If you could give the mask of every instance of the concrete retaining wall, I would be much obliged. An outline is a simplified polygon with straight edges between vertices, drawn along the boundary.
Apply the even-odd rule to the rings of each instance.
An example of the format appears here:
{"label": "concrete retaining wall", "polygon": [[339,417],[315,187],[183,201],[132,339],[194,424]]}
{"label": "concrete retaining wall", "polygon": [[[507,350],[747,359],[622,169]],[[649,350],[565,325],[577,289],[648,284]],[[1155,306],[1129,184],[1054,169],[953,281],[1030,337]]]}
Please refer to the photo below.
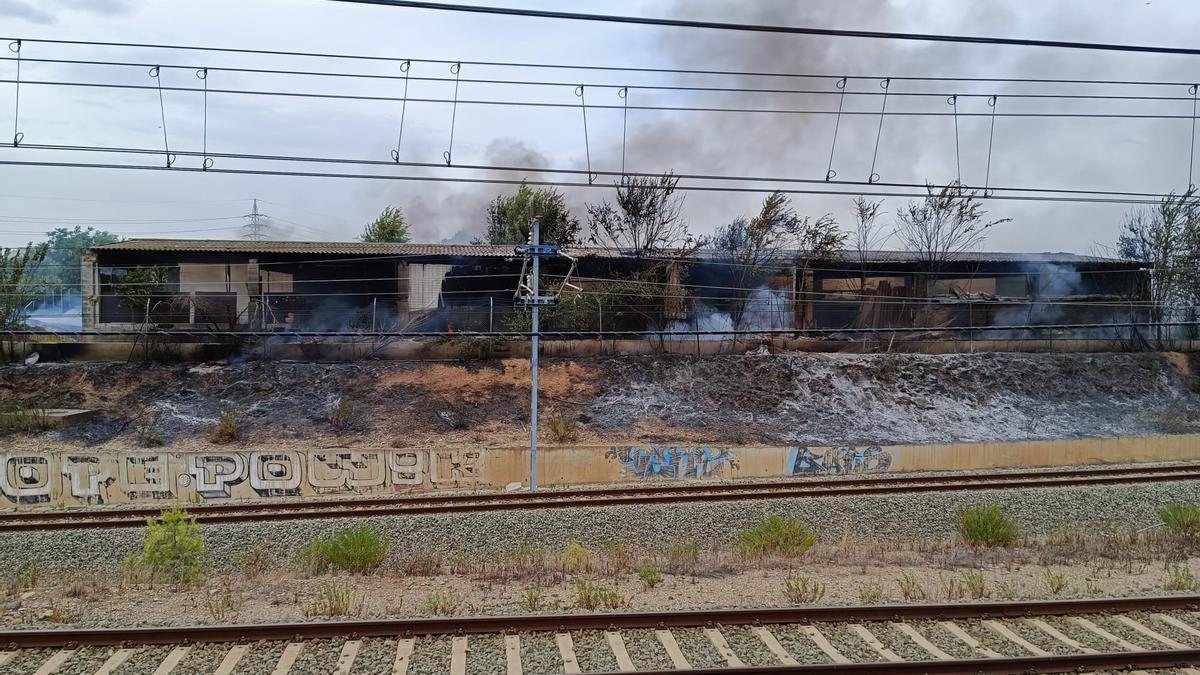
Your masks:
{"label": "concrete retaining wall", "polygon": [[[24,505],[77,505],[134,502],[206,502],[319,495],[383,494],[441,489],[496,488],[528,481],[529,449],[500,447],[471,449],[391,449],[369,448],[300,450],[263,448],[218,449],[193,453],[142,451],[0,452],[0,501],[11,508]],[[847,447],[735,447],[672,445],[545,447],[539,451],[539,485],[559,485],[746,477],[817,476],[912,471],[976,469],[1200,459],[1200,435],[1155,436],[1038,441]]]}

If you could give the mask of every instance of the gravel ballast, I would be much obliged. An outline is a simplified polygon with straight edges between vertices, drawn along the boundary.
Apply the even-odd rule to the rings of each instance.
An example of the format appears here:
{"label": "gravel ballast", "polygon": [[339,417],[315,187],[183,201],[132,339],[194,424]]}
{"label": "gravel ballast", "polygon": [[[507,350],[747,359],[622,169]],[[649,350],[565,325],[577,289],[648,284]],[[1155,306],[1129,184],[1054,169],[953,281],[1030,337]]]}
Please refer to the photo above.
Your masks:
{"label": "gravel ballast", "polygon": [[[907,539],[949,538],[955,533],[954,511],[961,506],[996,502],[1012,513],[1023,535],[1036,536],[1065,531],[1109,532],[1157,525],[1159,508],[1173,502],[1200,502],[1200,481],[1173,481],[1160,483],[1004,490],[866,495],[697,503],[670,503],[634,506],[586,507],[429,515],[377,516],[315,520],[287,520],[203,525],[203,531],[212,560],[218,567],[231,565],[239,554],[267,540],[279,559],[289,559],[313,538],[363,523],[388,533],[391,561],[401,561],[418,552],[440,551],[448,555],[468,550],[472,555],[498,554],[530,541],[555,550],[574,540],[597,549],[607,542],[620,541],[637,546],[666,546],[675,541],[694,541],[706,548],[731,546],[738,531],[749,528],[767,515],[792,515],[810,524],[825,541],[873,537]],[[46,531],[0,534],[0,565],[14,568],[33,558],[45,572],[115,571],[122,560],[139,546],[141,527],[88,530]]]}

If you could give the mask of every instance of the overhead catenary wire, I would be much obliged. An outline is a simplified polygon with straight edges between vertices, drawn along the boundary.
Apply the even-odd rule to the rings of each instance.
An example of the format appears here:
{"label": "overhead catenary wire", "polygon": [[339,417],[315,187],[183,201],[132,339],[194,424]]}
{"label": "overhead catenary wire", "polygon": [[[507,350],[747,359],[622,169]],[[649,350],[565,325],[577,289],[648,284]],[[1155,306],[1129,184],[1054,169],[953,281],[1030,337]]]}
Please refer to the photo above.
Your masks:
{"label": "overhead catenary wire", "polygon": [[[455,83],[455,78],[428,76],[410,76],[355,72],[211,66],[163,63],[158,66],[164,69],[197,70],[232,73],[353,79]],[[599,89],[654,91],[677,91],[745,94],[749,93],[821,96],[841,96],[842,90],[767,87],[621,83],[613,82],[583,82],[582,86]],[[1188,85],[1182,82],[1017,78],[918,78],[890,77],[898,81],[951,81],[981,84],[1048,84],[1183,87]],[[1139,95],[1024,92],[1005,92],[1006,98],[1024,99],[1155,101],[1192,101],[1192,96],[1176,95]],[[529,80],[473,77],[460,79],[461,84],[474,84],[571,88],[582,84],[565,80]],[[142,62],[71,59],[25,58],[25,63],[143,68],[147,65]],[[893,97],[943,98],[950,96],[985,99],[991,94],[985,93],[934,91],[899,91],[888,94]],[[885,95],[877,90],[846,91],[844,95],[871,98]],[[812,79],[831,79],[839,76],[824,74],[800,74],[789,77]],[[878,80],[886,76],[859,75],[844,77],[848,80]],[[440,60],[406,59],[405,62],[424,63],[444,63]],[[0,57],[0,61],[14,61],[12,57]],[[398,100],[405,101],[406,95]]]}
{"label": "overhead catenary wire", "polygon": [[406,61],[447,65],[458,63],[463,65],[501,68],[611,72],[804,79],[839,79],[846,76],[852,79],[876,80],[890,76],[893,80],[935,82],[1072,84],[1138,85],[1155,86],[1190,86],[1194,80],[1123,80],[1088,78],[1050,78],[910,75],[906,76],[887,75],[883,73],[829,74],[780,71],[762,71],[559,63],[416,58],[367,54],[253,49],[157,43],[0,37],[0,41],[21,41],[34,44],[185,51],[206,53],[313,58],[323,60],[347,60],[399,64]]}
{"label": "overhead catenary wire", "polygon": [[611,23],[634,24],[662,27],[687,28],[758,33],[772,33],[798,35],[986,45],[1053,48],[1062,49],[1185,55],[1200,55],[1200,49],[1194,48],[1054,40],[1043,40],[978,36],[855,30],[761,24],[751,24],[599,14],[430,2],[419,0],[327,0],[334,2],[522,17]]}
{"label": "overhead catenary wire", "polygon": [[[174,85],[161,87],[125,83],[66,80],[26,80],[20,82],[26,86],[35,86],[135,90],[156,90],[214,95],[219,94],[246,96],[257,96],[418,104],[464,105],[561,109],[579,109],[579,104],[565,102],[421,97],[402,98],[394,96],[250,89],[208,88]],[[724,106],[701,106],[606,103],[587,104],[586,109],[603,110],[635,110],[657,112],[680,112],[814,116],[832,116],[840,114],[834,109],[806,110],[787,108],[755,108]],[[995,113],[995,117],[1024,118],[1191,120],[1193,115],[1185,113],[1041,112],[1012,111]],[[840,115],[876,117],[949,117],[957,113],[940,110],[913,111],[909,110],[876,111],[862,110],[843,110]],[[958,117],[993,117],[993,112],[957,112]],[[0,84],[14,84],[17,80],[0,78]]]}
{"label": "overhead catenary wire", "polygon": [[[526,179],[478,178],[286,170],[242,169],[224,167],[204,169],[200,167],[105,163],[101,162],[63,162],[20,160],[0,160],[0,166],[13,166],[118,170],[189,172],[202,172],[213,174],[384,180],[521,186],[611,188],[609,184]],[[823,190],[790,188],[721,186],[678,184],[675,189],[680,191],[764,194],[770,193],[847,196],[865,196],[911,198],[925,198],[929,194],[924,192],[886,192],[877,190],[827,189]],[[993,194],[986,196],[987,200],[1128,204],[1158,204],[1158,199],[1083,197],[1038,195],[1016,195]]]}

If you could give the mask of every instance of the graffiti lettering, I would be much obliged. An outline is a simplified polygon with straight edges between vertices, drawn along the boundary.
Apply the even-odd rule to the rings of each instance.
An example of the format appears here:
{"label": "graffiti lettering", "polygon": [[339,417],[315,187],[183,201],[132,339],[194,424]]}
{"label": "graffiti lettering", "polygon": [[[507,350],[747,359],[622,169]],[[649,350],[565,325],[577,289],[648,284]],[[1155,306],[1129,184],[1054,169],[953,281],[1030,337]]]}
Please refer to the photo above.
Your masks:
{"label": "graffiti lettering", "polygon": [[19,504],[34,504],[50,501],[51,475],[49,459],[35,455],[14,455],[0,458],[3,464],[0,468],[0,493],[11,502]]}
{"label": "graffiti lettering", "polygon": [[796,447],[789,450],[785,468],[788,475],[838,475],[888,472],[892,462],[891,454],[878,446],[859,448],[848,446],[827,449],[823,452],[815,452],[806,447]]}
{"label": "graffiti lettering", "polygon": [[190,454],[187,458],[187,473],[194,482],[196,495],[209,499],[230,497],[232,487],[245,481],[246,462],[239,454],[231,453],[219,455],[204,455]]}
{"label": "graffiti lettering", "polygon": [[380,453],[343,450],[328,452],[315,452],[310,455],[308,481],[311,486],[319,490],[331,490],[368,488],[382,486],[386,479],[383,460]]}
{"label": "graffiti lettering", "polygon": [[251,488],[261,497],[286,496],[295,496],[300,494],[300,487],[302,480],[302,466],[298,453],[291,451],[267,452],[256,451],[250,454],[249,473]]}
{"label": "graffiti lettering", "polygon": [[130,500],[147,499],[170,499],[173,495],[170,481],[168,456],[155,454],[153,455],[132,455],[126,456],[120,466],[125,487],[124,492]]}
{"label": "graffiti lettering", "polygon": [[69,479],[70,495],[87,504],[104,504],[107,500],[107,487],[115,482],[115,478],[108,468],[102,465],[101,458],[96,456],[81,456],[69,455],[62,467],[62,474]]}
{"label": "graffiti lettering", "polygon": [[652,445],[648,448],[630,447],[612,447],[605,454],[606,459],[615,460],[623,466],[622,475],[639,477],[643,479],[654,478],[674,479],[689,478],[701,478],[718,475],[726,465],[733,471],[739,467],[732,450],[706,447],[673,447]]}

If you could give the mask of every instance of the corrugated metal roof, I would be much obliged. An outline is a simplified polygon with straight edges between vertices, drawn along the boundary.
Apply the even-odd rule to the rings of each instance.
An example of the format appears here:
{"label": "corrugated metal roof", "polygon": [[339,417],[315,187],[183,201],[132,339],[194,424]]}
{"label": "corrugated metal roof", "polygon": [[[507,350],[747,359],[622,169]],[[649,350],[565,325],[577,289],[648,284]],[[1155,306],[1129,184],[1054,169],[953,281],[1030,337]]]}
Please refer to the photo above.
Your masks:
{"label": "corrugated metal roof", "polygon": [[[257,253],[374,256],[451,256],[500,258],[513,256],[513,245],[459,244],[406,244],[355,242],[328,242],[180,239],[131,239],[125,241],[97,246],[92,250],[107,251],[181,252],[208,253]],[[1033,262],[1065,264],[1096,263],[1129,263],[1118,259],[1059,252],[1028,253],[979,251],[954,254],[947,257],[950,262],[1006,262],[1010,263]],[[880,250],[863,252],[848,251],[842,256],[846,262],[856,262],[862,259],[872,263],[898,262],[903,263],[915,262],[919,257],[914,252]],[[573,256],[622,257],[620,250],[598,247],[580,247],[566,250]],[[702,259],[720,258],[719,252],[700,251],[697,256]],[[795,252],[790,252],[784,257],[793,257]]]}

